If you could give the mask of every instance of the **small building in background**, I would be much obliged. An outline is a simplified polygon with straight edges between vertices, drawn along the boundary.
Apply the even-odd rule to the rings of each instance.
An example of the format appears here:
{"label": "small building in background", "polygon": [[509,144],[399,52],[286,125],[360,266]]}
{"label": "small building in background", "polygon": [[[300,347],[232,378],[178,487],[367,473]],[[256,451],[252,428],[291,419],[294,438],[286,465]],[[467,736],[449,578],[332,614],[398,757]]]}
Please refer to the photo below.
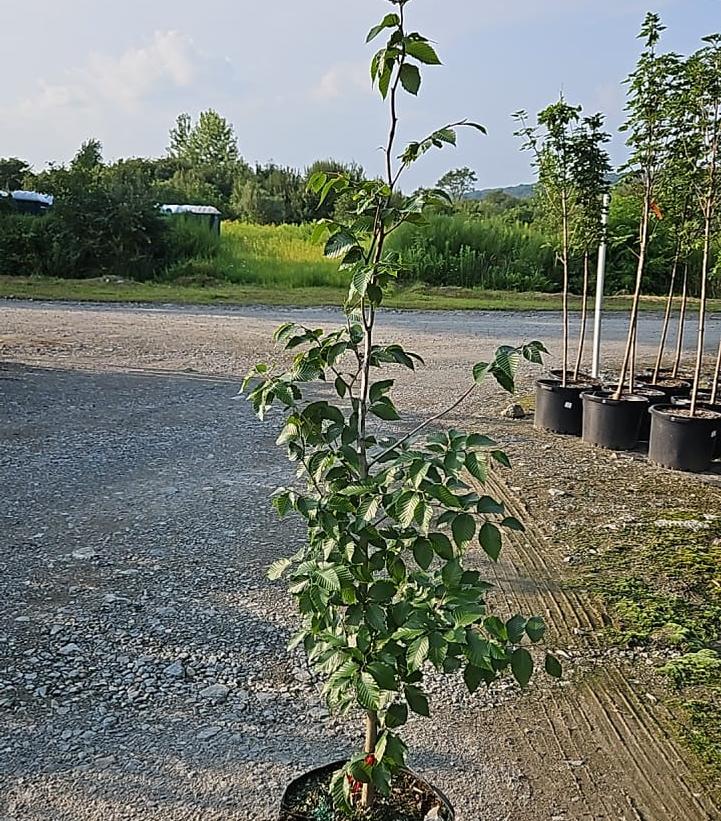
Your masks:
{"label": "small building in background", "polygon": [[220,211],[213,206],[182,204],[165,204],[160,206],[161,213],[170,216],[185,216],[186,218],[202,220],[206,222],[210,230],[219,235],[221,230],[221,224],[222,216]]}
{"label": "small building in background", "polygon": [[33,191],[15,190],[9,194],[17,211],[24,214],[41,215],[45,213],[53,206],[54,200],[54,196]]}

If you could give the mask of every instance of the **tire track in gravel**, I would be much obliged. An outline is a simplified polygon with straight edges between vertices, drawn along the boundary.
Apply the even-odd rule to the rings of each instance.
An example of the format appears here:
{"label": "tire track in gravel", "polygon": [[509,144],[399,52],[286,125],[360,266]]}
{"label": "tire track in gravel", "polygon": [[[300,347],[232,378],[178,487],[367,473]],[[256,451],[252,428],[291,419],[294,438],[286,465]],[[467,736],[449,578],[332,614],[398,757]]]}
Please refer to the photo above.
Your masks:
{"label": "tire track in gravel", "polygon": [[[574,674],[573,682],[562,688],[551,687],[539,702],[548,732],[536,734],[519,733],[530,757],[539,760],[531,775],[543,772],[543,763],[552,748],[569,762],[578,793],[578,819],[623,819],[627,821],[712,821],[721,819],[721,811],[704,792],[685,753],[670,733],[670,712],[638,693],[627,678],[632,672],[613,659],[602,658],[587,671]],[[541,613],[546,619],[551,644],[589,651],[592,657],[599,648],[599,632],[604,623],[604,614],[595,601],[583,592],[564,588],[562,571],[539,528],[534,524],[521,500],[499,479],[491,476],[485,489],[504,502],[508,513],[525,522],[526,533],[511,532],[499,563],[487,563],[507,601],[518,612]]]}

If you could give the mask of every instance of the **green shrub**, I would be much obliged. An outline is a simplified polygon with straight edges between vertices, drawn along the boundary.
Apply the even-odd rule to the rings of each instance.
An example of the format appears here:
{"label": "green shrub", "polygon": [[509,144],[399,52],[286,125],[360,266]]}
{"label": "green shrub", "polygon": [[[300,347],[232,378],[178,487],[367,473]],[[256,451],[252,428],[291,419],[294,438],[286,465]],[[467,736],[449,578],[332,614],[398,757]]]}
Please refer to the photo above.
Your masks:
{"label": "green shrub", "polygon": [[669,662],[660,668],[661,672],[672,680],[677,688],[692,685],[702,685],[715,683],[721,686],[721,656],[714,650],[706,648],[695,652],[686,654]]}

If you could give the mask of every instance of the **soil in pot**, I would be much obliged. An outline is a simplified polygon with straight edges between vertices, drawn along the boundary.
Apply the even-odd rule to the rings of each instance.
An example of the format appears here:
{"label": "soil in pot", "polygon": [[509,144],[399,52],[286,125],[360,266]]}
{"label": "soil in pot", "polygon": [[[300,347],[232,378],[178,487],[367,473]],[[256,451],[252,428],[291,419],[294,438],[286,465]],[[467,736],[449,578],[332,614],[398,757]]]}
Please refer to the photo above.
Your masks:
{"label": "soil in pot", "polygon": [[721,413],[702,407],[697,409],[695,417],[690,415],[690,409],[671,405],[659,405],[652,409],[651,436],[649,446],[649,460],[654,463],[671,469],[689,472],[702,472],[709,469],[721,430]]}
{"label": "soil in pot", "polygon": [[331,764],[302,775],[289,785],[282,799],[279,821],[416,821],[423,821],[434,809],[439,821],[454,821],[455,815],[449,802],[442,793],[408,770],[397,775],[388,797],[378,796],[372,809],[346,816],[334,811],[329,789],[332,776],[347,763],[343,761]]}
{"label": "soil in pot", "polygon": [[[579,372],[578,377],[574,379],[574,372],[569,370],[570,371],[566,371],[567,383],[571,385],[582,383],[594,387],[600,387],[601,381],[598,379],[594,379],[590,374],[583,372]],[[563,369],[550,369],[549,372],[550,377],[559,381],[562,379]]]}
{"label": "soil in pot", "polygon": [[623,393],[620,399],[614,399],[612,391],[604,390],[583,393],[583,442],[612,450],[631,450],[637,446],[642,419],[648,408],[648,398],[639,394]]}
{"label": "soil in pot", "polygon": [[691,383],[683,379],[665,378],[661,378],[653,383],[653,376],[642,374],[637,376],[637,381],[646,386],[655,390],[659,390],[665,393],[667,397],[689,395],[691,390]]}
{"label": "soil in pot", "polygon": [[582,426],[582,404],[581,395],[586,391],[594,389],[592,385],[575,383],[562,387],[560,381],[551,378],[537,380],[536,385],[534,425],[537,429],[577,436],[581,434]]}

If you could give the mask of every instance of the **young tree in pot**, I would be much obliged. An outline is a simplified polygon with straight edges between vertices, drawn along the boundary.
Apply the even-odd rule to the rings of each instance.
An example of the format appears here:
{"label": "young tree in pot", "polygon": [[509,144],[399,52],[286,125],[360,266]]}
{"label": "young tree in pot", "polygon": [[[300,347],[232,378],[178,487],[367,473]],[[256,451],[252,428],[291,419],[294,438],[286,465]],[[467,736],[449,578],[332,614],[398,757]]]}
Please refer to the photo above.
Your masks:
{"label": "young tree in pot", "polygon": [[572,234],[578,212],[577,161],[576,154],[580,108],[569,105],[563,97],[537,114],[538,126],[528,126],[526,111],[517,111],[513,117],[521,126],[516,135],[524,139],[522,148],[532,152],[538,175],[538,195],[544,207],[546,221],[550,223],[555,238],[557,255],[562,267],[562,350],[560,379],[538,379],[536,385],[536,402],[534,424],[541,429],[574,435],[581,434],[581,392],[591,386],[574,384],[574,374],[569,371],[569,289]]}
{"label": "young tree in pot", "polygon": [[697,173],[693,175],[692,186],[703,220],[702,270],[696,360],[690,402],[687,410],[664,406],[654,408],[649,455],[652,461],[671,468],[698,472],[708,468],[721,430],[721,415],[713,408],[701,407],[698,396],[703,366],[708,283],[712,265],[711,255],[713,234],[718,222],[719,202],[721,195],[721,35],[715,34],[703,39],[706,44],[686,61],[680,108],[689,113],[683,149],[696,163]]}
{"label": "young tree in pot", "polygon": [[[598,391],[584,395],[583,420],[583,437],[585,442],[613,449],[631,449],[637,444],[643,415],[648,405],[646,398],[633,392],[634,378],[632,363],[636,342],[639,308],[653,220],[661,217],[656,199],[669,154],[670,127],[669,102],[678,61],[674,54],[658,54],[657,48],[663,29],[659,16],[650,12],[646,17],[639,36],[645,44],[635,71],[629,78],[628,119],[622,129],[628,133],[627,142],[631,152],[627,168],[639,178],[642,196],[636,277],[626,345],[617,386],[613,392]],[[626,377],[630,375],[631,391],[625,392]]]}
{"label": "young tree in pot", "polygon": [[[461,673],[471,693],[509,669],[522,686],[528,683],[534,661],[524,643],[540,641],[545,630],[541,618],[517,616],[505,621],[491,614],[485,600],[488,584],[464,563],[474,539],[493,560],[498,559],[504,529],[522,529],[521,522],[505,515],[503,505],[479,490],[493,464],[508,465],[507,456],[487,436],[448,431],[420,438],[424,431],[475,393],[486,377],[495,378],[504,389],[513,390],[516,369],[523,358],[540,364],[542,344],[500,348],[492,361],[476,364],[469,385],[451,406],[402,435],[381,435],[380,422],[400,419],[392,398],[393,378],[374,379],[374,373],[388,364],[414,370],[421,358],[397,344],[379,344],[374,335],[385,288],[397,278],[399,263],[384,249],[387,236],[405,222],[424,224],[423,210],[444,199],[437,190],[403,198],[396,187],[405,169],[431,149],[455,144],[459,127],[481,128],[461,120],[408,145],[395,163],[400,93],[417,94],[421,83],[420,66],[441,63],[429,41],[406,27],[406,0],[369,32],[369,41],[386,32],[389,40],[373,58],[371,74],[391,113],[385,151],[385,180],[357,181],[344,174],[318,172],[308,183],[322,201],[332,191],[345,193],[356,209],[348,223],[323,220],[317,234],[327,233],[325,254],[338,259],[350,282],[344,326],[328,333],[288,322],[276,331],[275,339],[295,355],[288,370],[259,363],[247,377],[244,388],[261,419],[273,405],[283,413],[284,425],[278,439],[305,482],[302,488],[280,489],[272,501],[280,515],[298,514],[307,526],[307,543],[293,556],[273,563],[270,578],[286,576],[302,615],[302,627],[290,644],[303,646],[314,669],[326,679],[325,693],[331,707],[344,711],[359,707],[365,715],[365,744],[314,796],[318,804],[323,801],[331,819],[339,812],[364,816],[374,804],[383,804],[385,818],[394,819],[389,802],[410,776],[405,770],[406,746],[397,731],[412,712],[427,717],[430,703],[423,689],[426,664],[445,674]],[[421,791],[445,818],[447,807],[439,795],[421,784]],[[287,794],[283,807],[295,819],[304,817],[294,794]],[[547,655],[546,668],[550,675],[561,674],[557,660]],[[327,401],[333,391],[338,403]]]}
{"label": "young tree in pot", "polygon": [[602,114],[598,113],[592,116],[584,118],[581,128],[575,136],[574,165],[573,171],[577,192],[578,213],[577,217],[578,223],[574,238],[576,247],[582,258],[583,270],[582,303],[578,348],[572,378],[576,383],[579,379],[585,344],[588,308],[589,276],[590,257],[602,241],[604,230],[602,219],[604,196],[609,190],[608,176],[612,169],[608,153],[603,146],[610,141],[610,135],[602,130],[604,119]]}

